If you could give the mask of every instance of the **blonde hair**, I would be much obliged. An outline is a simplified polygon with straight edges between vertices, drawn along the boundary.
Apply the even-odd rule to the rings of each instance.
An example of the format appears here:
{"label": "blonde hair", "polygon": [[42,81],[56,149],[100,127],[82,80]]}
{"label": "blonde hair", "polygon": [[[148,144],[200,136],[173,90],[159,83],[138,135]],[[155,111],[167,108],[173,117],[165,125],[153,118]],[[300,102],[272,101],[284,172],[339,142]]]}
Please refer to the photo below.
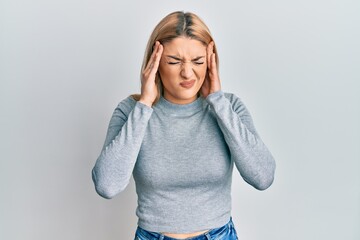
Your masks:
{"label": "blonde hair", "polygon": [[[206,46],[212,41],[214,41],[214,52],[216,57],[217,69],[219,65],[218,52],[217,54],[216,45],[208,28],[205,24],[196,14],[190,12],[176,11],[169,14],[162,19],[157,25],[154,29],[148,41],[145,52],[142,64],[140,75],[146,67],[149,60],[153,51],[153,47],[156,41],[158,41],[162,44],[169,42],[178,37],[186,37],[197,40],[201,42]],[[153,104],[154,105],[157,103],[163,93],[163,87],[160,76],[158,71],[155,78],[155,83],[158,89],[158,94]],[[140,98],[142,94],[133,94],[129,96],[132,96],[137,102]]]}

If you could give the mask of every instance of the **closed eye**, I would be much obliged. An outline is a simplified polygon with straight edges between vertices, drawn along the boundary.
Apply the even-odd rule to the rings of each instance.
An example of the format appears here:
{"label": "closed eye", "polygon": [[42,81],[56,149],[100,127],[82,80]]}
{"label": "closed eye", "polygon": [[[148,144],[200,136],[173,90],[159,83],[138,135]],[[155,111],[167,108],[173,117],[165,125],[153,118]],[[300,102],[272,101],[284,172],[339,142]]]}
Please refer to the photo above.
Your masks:
{"label": "closed eye", "polygon": [[[168,57],[172,59],[172,61],[170,60],[167,61],[168,64],[173,65],[177,65],[182,63],[184,61],[178,56],[170,55],[166,55],[166,57]],[[203,58],[204,60],[205,56],[199,56],[194,58],[193,58],[191,62],[196,65],[200,65],[204,64]]]}
{"label": "closed eye", "polygon": [[[196,62],[192,62],[197,65],[201,65],[205,63],[200,61],[194,61]],[[179,62],[168,62],[168,64],[174,65],[179,64],[181,63]]]}

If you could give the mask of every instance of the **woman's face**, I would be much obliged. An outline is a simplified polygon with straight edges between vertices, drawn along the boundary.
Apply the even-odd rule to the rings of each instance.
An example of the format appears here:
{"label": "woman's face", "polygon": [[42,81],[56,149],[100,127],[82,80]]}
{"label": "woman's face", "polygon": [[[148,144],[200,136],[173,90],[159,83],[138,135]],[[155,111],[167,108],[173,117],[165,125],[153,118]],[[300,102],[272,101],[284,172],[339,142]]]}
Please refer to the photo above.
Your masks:
{"label": "woman's face", "polygon": [[164,89],[164,98],[173,103],[180,104],[185,104],[193,102],[197,98],[197,94],[203,84],[206,74],[207,69],[206,52],[206,46],[201,43],[200,41],[184,37],[178,37],[169,42],[163,44],[164,47],[161,59],[159,65],[159,71]]}

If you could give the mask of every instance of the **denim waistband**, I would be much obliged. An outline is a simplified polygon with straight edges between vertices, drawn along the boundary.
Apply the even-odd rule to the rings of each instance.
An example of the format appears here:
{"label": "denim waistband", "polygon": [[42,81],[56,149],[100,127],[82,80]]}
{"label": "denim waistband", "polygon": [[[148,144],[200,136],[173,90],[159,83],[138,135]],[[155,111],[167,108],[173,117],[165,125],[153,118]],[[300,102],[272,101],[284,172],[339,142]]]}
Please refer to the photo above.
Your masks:
{"label": "denim waistband", "polygon": [[[230,219],[228,223],[220,227],[211,229],[204,233],[200,235],[188,238],[185,239],[187,240],[209,240],[221,233],[225,230],[229,228],[234,228],[234,223],[233,225],[232,217],[230,217]],[[167,236],[166,236],[161,233],[148,231],[138,226],[136,230],[139,233],[149,239],[169,240],[179,240],[178,238],[174,238]]]}

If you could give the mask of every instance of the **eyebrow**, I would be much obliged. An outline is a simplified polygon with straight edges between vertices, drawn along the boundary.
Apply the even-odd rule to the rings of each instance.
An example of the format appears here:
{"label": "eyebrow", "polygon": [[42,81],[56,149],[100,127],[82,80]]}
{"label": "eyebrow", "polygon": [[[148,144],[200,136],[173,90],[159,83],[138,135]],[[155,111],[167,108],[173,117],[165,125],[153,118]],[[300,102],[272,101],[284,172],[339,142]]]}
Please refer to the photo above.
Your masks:
{"label": "eyebrow", "polygon": [[[176,56],[170,55],[165,55],[168,57],[172,58],[176,60],[181,61],[182,59]],[[196,61],[200,59],[206,57],[204,56],[199,56],[193,59],[192,60],[192,61]]]}

